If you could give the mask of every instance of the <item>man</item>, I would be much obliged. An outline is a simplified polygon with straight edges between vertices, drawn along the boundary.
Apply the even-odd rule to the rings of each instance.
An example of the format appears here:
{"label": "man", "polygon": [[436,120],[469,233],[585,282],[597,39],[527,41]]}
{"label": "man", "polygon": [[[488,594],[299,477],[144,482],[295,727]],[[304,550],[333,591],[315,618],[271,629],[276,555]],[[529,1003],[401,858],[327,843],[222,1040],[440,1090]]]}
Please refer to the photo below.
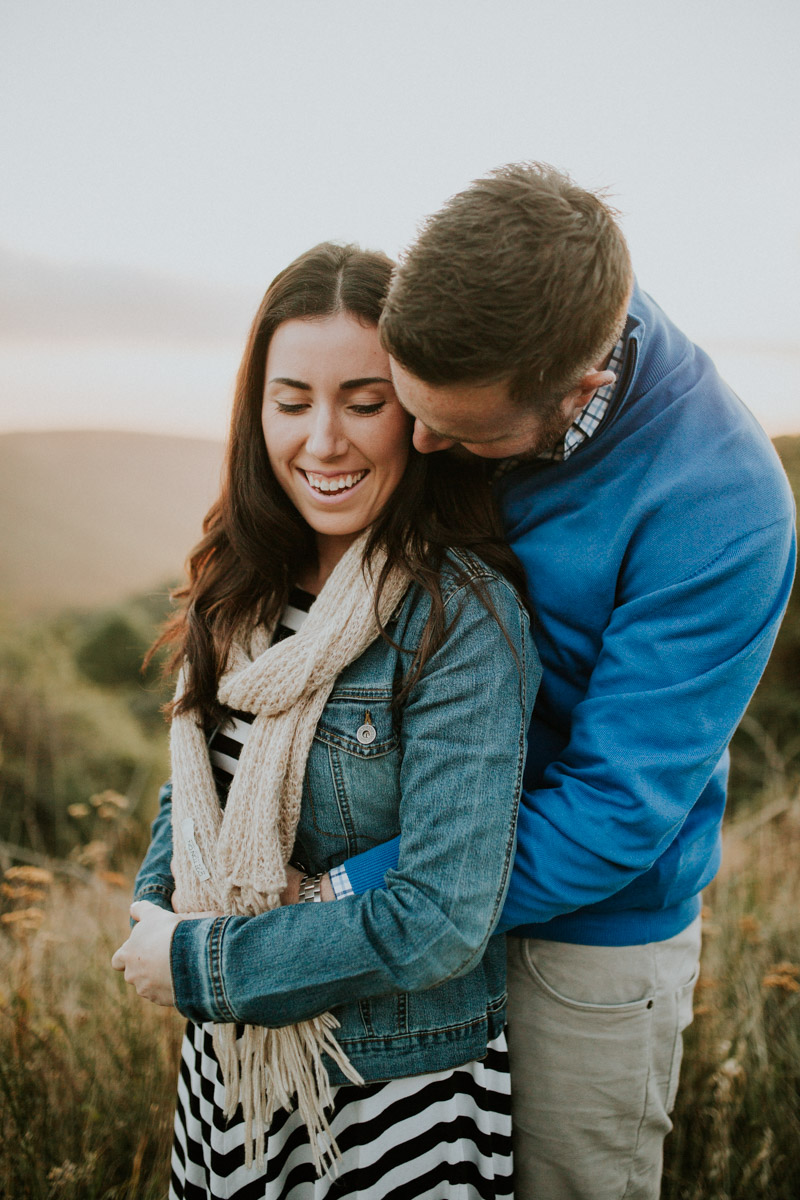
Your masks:
{"label": "man", "polygon": [[[788,597],[794,566],[794,506],[785,476],[765,435],[713,367],[635,283],[624,238],[606,204],[549,167],[532,164],[502,167],[452,199],[426,223],[396,274],[381,325],[398,396],[415,421],[414,444],[423,454],[458,444],[491,462],[510,542],[526,569],[544,672],[530,733],[515,869],[503,918],[509,937],[509,1029],[513,1079],[516,1193],[520,1200],[594,1200],[659,1196],[663,1138],[668,1131],[698,963],[700,892],[717,871],[730,739],[764,668]],[[378,885],[398,856],[393,843],[352,859],[331,874],[336,896]]]}

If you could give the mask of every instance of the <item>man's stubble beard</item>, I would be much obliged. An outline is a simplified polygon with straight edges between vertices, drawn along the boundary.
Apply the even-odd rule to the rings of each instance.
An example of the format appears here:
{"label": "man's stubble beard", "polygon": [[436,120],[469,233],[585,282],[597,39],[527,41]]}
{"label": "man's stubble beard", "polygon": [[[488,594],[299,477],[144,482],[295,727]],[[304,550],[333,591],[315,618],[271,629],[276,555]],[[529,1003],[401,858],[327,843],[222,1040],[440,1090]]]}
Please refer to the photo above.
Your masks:
{"label": "man's stubble beard", "polygon": [[538,427],[532,446],[513,456],[525,461],[551,453],[562,441],[573,423],[572,418],[565,415],[563,411],[563,401],[557,401],[538,414]]}
{"label": "man's stubble beard", "polygon": [[[572,419],[565,416],[563,409],[563,401],[550,402],[541,412],[536,414],[536,431],[529,446],[509,453],[503,458],[523,461],[533,460],[553,451],[562,441],[573,423]],[[481,455],[479,451],[468,449],[458,442],[441,453],[466,461],[482,458],[488,463],[504,461],[499,458],[491,458]]]}

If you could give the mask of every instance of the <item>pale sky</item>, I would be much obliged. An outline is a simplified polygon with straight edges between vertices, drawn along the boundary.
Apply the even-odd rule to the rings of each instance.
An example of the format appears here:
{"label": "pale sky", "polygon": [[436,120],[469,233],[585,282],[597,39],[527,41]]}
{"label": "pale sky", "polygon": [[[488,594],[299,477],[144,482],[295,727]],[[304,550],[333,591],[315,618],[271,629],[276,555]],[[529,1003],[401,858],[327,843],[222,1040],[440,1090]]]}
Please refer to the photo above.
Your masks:
{"label": "pale sky", "polygon": [[0,11],[0,162],[0,430],[69,427],[139,429],[223,436],[233,379],[250,319],[271,276],[301,251],[325,238],[352,240],[396,254],[413,236],[418,221],[471,179],[503,161],[537,158],[567,169],[582,186],[608,188],[621,214],[640,282],[685,330],[715,356],[723,372],[771,433],[800,432],[800,147],[800,85],[795,61],[800,35],[798,0],[605,0],[291,0],[112,0],[5,0]]}

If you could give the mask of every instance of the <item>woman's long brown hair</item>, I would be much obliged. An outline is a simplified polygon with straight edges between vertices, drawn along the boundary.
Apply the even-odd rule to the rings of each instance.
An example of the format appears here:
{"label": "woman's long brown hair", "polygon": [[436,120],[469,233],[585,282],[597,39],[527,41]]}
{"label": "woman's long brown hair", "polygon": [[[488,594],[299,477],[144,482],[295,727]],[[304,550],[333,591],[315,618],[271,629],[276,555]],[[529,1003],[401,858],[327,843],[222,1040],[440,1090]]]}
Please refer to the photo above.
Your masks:
{"label": "woman's long brown hair", "polygon": [[[181,605],[150,650],[148,658],[163,645],[174,649],[166,670],[173,671],[184,659],[188,666],[186,687],[180,700],[167,708],[169,713],[197,711],[198,719],[211,727],[225,715],[215,695],[235,631],[247,621],[274,621],[282,614],[292,583],[315,553],[314,533],[277,483],[269,463],[262,430],[262,407],[267,353],[271,337],[280,324],[290,319],[322,318],[342,312],[376,329],[394,265],[387,256],[353,246],[322,243],[296,259],[270,284],[253,323],[238,374],[221,493],[204,520],[204,536],[188,558],[188,583],[172,595]],[[368,565],[379,546],[387,552],[387,565],[376,586],[379,596],[390,564],[400,564],[430,597],[431,607],[424,631],[395,699],[400,705],[447,632],[439,580],[443,559],[449,548],[473,552],[508,579],[524,598],[525,582],[521,566],[504,540],[499,516],[480,460],[464,461],[445,454],[421,455],[412,448],[403,478],[371,530],[363,555]]]}

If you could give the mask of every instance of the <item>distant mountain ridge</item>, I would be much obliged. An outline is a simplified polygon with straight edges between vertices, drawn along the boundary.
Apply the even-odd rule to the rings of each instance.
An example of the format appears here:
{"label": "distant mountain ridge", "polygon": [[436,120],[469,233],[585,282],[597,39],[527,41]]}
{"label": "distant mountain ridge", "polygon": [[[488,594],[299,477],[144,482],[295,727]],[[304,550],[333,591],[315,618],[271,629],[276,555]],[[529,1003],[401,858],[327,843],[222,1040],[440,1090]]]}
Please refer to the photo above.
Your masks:
{"label": "distant mountain ridge", "polygon": [[223,444],[201,439],[105,431],[55,431],[0,434],[0,605],[15,611],[52,611],[62,607],[112,604],[132,594],[179,579],[186,555],[200,536],[203,516],[218,492]]}

